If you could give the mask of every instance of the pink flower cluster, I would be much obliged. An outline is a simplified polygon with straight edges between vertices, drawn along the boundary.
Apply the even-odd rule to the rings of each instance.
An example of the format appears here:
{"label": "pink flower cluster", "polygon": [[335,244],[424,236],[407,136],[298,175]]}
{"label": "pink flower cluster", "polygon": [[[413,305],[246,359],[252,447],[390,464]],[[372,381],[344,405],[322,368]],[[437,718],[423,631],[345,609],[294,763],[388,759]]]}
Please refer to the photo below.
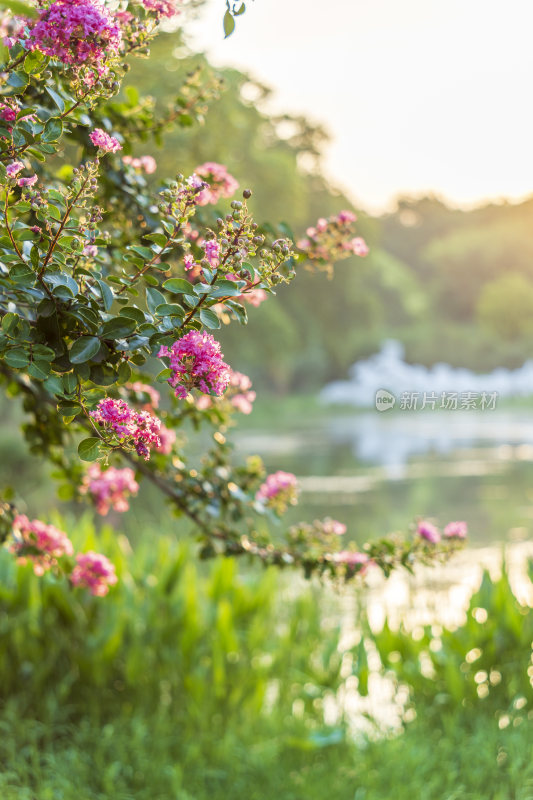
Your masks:
{"label": "pink flower cluster", "polygon": [[225,166],[214,162],[206,162],[195,169],[195,176],[199,176],[210,185],[196,195],[195,201],[198,205],[203,206],[210,204],[216,204],[220,198],[229,198],[234,194],[239,185],[235,178],[228,172]]}
{"label": "pink flower cluster", "polygon": [[36,49],[67,64],[74,66],[90,65],[95,67],[100,71],[105,71],[104,63],[109,57],[118,54],[122,39],[120,28],[115,22],[103,3],[98,0],[57,0],[48,7],[42,10],[37,21],[31,30],[27,45],[28,49]]}
{"label": "pink flower cluster", "polygon": [[16,178],[17,174],[24,169],[24,164],[18,161],[14,161],[7,165],[6,169],[6,173],[9,178]]}
{"label": "pink flower cluster", "polygon": [[[256,393],[251,390],[252,384],[249,377],[241,373],[234,371],[229,367],[230,375],[230,381],[227,389],[224,395],[224,402],[226,401],[238,411],[244,414],[250,414],[253,407],[252,405],[256,398]],[[203,395],[196,400],[196,407],[202,411],[213,406],[213,401],[211,396]]]}
{"label": "pink flower cluster", "polygon": [[178,340],[169,348],[165,346],[161,347],[158,358],[169,357],[172,375],[168,382],[175,390],[176,397],[185,398],[191,389],[196,388],[207,394],[222,395],[228,386],[230,379],[230,369],[223,359],[219,344],[212,335],[205,332],[191,331]]}
{"label": "pink flower cluster", "polygon": [[[29,559],[33,564],[34,573],[40,576],[58,564],[58,559],[65,556],[69,557],[74,554],[73,545],[65,533],[52,526],[37,520],[30,521],[25,515],[18,515],[13,521],[13,530],[14,542],[11,546],[11,551],[18,556],[19,562],[24,563]],[[69,576],[73,585],[88,587],[93,595],[100,596],[107,594],[110,585],[117,583],[114,566],[105,556],[90,551],[76,556],[76,565]]]}
{"label": "pink flower cluster", "polygon": [[95,503],[97,512],[105,517],[110,509],[123,513],[129,509],[128,497],[137,495],[139,487],[133,470],[129,468],[118,469],[111,466],[103,471],[99,464],[90,464],[80,489],[82,494],[90,494]]}
{"label": "pink flower cluster", "polygon": [[101,150],[106,153],[113,153],[122,149],[122,146],[116,138],[111,136],[101,129],[96,127],[89,135],[92,143]]}
{"label": "pink flower cluster", "polygon": [[19,556],[20,561],[25,562],[27,558],[32,561],[35,574],[40,575],[57,564],[57,559],[63,556],[72,556],[74,551],[72,543],[66,534],[51,525],[47,525],[39,520],[30,521],[26,515],[18,515],[13,522],[14,543],[11,547],[11,551]]}
{"label": "pink flower cluster", "polygon": [[70,576],[70,580],[74,586],[89,588],[93,596],[105,596],[109,590],[109,586],[116,584],[118,579],[115,573],[115,567],[104,555],[96,553],[91,550],[86,553],[77,555],[76,560],[77,564],[74,568]]}
{"label": "pink flower cluster", "polygon": [[306,232],[306,238],[301,239],[298,243],[298,247],[306,256],[309,260],[321,262],[326,264],[347,256],[351,253],[363,257],[367,255],[369,251],[365,241],[360,237],[353,237],[352,223],[356,222],[356,216],[353,212],[346,210],[327,218],[321,218],[317,221],[316,226],[308,228]]}
{"label": "pink flower cluster", "polygon": [[362,575],[366,573],[368,567],[374,563],[367,554],[350,550],[345,550],[334,554],[332,561],[337,564],[345,566],[348,574],[354,574],[356,571]]}
{"label": "pink flower cluster", "polygon": [[151,410],[159,408],[160,395],[158,391],[150,385],[137,380],[136,382],[125,384],[125,388],[137,396],[145,395],[150,399],[144,406],[144,410]]}
{"label": "pink flower cluster", "polygon": [[176,441],[176,434],[174,430],[168,428],[162,424],[159,432],[160,444],[157,448],[157,452],[167,455],[171,453],[173,446]]}
{"label": "pink flower cluster", "polygon": [[170,18],[180,13],[176,8],[176,4],[175,0],[142,0],[144,7],[149,11],[155,12],[158,16]]}
{"label": "pink flower cluster", "polygon": [[256,495],[256,499],[263,502],[270,507],[281,513],[285,511],[289,504],[296,505],[298,492],[298,482],[295,476],[291,473],[285,472],[281,470],[267,476],[266,480],[260,487]]}
{"label": "pink flower cluster", "polygon": [[[440,542],[442,537],[438,528],[433,524],[426,520],[420,520],[417,526],[417,532],[420,537],[432,544],[436,544]],[[443,534],[445,539],[452,540],[450,539],[464,540],[467,536],[467,523],[463,521],[456,521],[448,523],[445,527]]]}
{"label": "pink flower cluster", "polygon": [[24,188],[27,187],[32,187],[38,180],[37,174],[32,176],[19,178],[17,181],[17,185]]}
{"label": "pink flower cluster", "polygon": [[212,268],[218,267],[219,263],[220,250],[220,246],[219,242],[215,239],[211,239],[204,242],[205,257],[209,263]]}
{"label": "pink flower cluster", "polygon": [[147,174],[153,174],[157,168],[157,164],[154,158],[148,154],[140,157],[123,156],[122,160],[124,164],[128,165],[139,171],[143,171]]}
{"label": "pink flower cluster", "polygon": [[103,398],[98,404],[96,410],[90,412],[95,422],[111,431],[119,439],[121,444],[132,445],[139,456],[148,461],[150,455],[150,449],[160,447],[161,443],[159,433],[161,424],[159,420],[147,411],[137,412],[130,408],[125,401],[108,398]]}

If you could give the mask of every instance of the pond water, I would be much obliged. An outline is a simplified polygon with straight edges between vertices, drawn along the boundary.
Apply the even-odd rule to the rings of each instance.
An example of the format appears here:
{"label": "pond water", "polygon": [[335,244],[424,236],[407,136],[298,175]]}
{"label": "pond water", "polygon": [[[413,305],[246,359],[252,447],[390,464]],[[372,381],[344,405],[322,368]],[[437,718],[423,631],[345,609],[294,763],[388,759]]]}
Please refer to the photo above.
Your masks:
{"label": "pond water", "polygon": [[[241,453],[258,452],[270,471],[282,469],[296,473],[303,489],[298,506],[288,512],[288,522],[330,515],[348,524],[348,536],[360,545],[366,540],[396,530],[404,530],[419,515],[433,517],[442,524],[452,519],[465,519],[469,526],[468,547],[445,565],[429,568],[417,567],[414,577],[398,570],[386,581],[377,570],[369,573],[362,597],[351,585],[340,591],[325,591],[322,602],[325,624],[341,625],[344,642],[354,644],[362,636],[356,625],[358,604],[364,604],[372,628],[380,629],[386,617],[393,628],[402,622],[414,631],[421,625],[436,624],[452,628],[463,623],[469,600],[486,568],[496,578],[504,557],[513,588],[521,602],[533,604],[533,587],[527,576],[527,564],[533,553],[533,412],[496,410],[489,412],[380,413],[376,412],[326,413],[320,423],[307,424],[305,419],[276,434],[251,428],[235,437]],[[403,703],[394,695],[392,682],[378,673],[379,660],[370,647],[367,654],[372,672],[367,697],[361,697],[348,678],[344,690],[326,706],[326,715],[333,724],[343,709],[352,723],[354,735],[368,728],[368,717],[387,729],[399,727]],[[304,590],[300,584],[292,581],[292,591]]]}
{"label": "pond water", "polygon": [[529,540],[533,527],[533,412],[496,410],[488,412],[403,412],[325,413],[323,419],[308,426],[304,418],[288,430],[275,433],[250,429],[236,435],[238,451],[261,454],[268,470],[282,469],[295,473],[301,481],[302,493],[298,506],[289,511],[288,521],[332,515],[347,524],[350,538],[359,542],[395,530],[402,530],[419,515],[434,518],[443,524],[450,520],[465,519],[469,525],[471,546],[484,546],[501,542]]}

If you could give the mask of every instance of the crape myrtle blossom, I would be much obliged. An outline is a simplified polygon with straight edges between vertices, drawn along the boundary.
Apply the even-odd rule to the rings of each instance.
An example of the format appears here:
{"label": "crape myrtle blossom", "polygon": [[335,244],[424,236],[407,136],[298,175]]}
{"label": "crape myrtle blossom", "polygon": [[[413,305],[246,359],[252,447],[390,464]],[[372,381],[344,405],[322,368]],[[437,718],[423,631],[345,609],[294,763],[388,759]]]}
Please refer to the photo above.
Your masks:
{"label": "crape myrtle blossom", "polygon": [[165,17],[170,18],[180,13],[176,7],[177,3],[176,0],[142,0],[142,3],[147,10],[155,12],[160,17]]}
{"label": "crape myrtle blossom", "polygon": [[448,539],[459,539],[464,540],[467,536],[468,530],[467,523],[463,521],[455,521],[447,524],[444,529],[444,537]]}
{"label": "crape myrtle blossom", "polygon": [[172,449],[177,437],[175,431],[166,427],[162,423],[159,431],[160,445],[155,449],[160,453],[165,455],[169,455],[172,451]]}
{"label": "crape myrtle blossom", "polygon": [[299,249],[309,260],[328,264],[351,253],[363,257],[367,255],[369,250],[363,238],[359,237],[353,237],[353,224],[356,220],[356,216],[352,211],[344,210],[335,215],[331,216],[327,219],[321,218],[317,221],[316,226],[309,227],[306,232],[306,237],[298,241],[297,245]]}
{"label": "crape myrtle blossom", "polygon": [[98,513],[104,516],[112,509],[118,512],[125,512],[129,510],[128,497],[137,495],[139,486],[135,479],[134,471],[130,468],[123,468],[119,469],[112,467],[103,470],[99,464],[95,463],[89,466],[83,480],[80,490],[81,494],[88,494],[92,497]]}
{"label": "crape myrtle blossom", "polygon": [[[148,384],[146,384],[141,381],[136,381],[134,382],[125,384],[124,388],[138,397],[145,403],[144,410],[150,410],[159,408],[160,394],[155,388]],[[150,399],[147,403],[142,396],[144,395]]]}
{"label": "crape myrtle blossom", "polygon": [[295,476],[291,473],[285,472],[280,470],[267,476],[266,480],[260,487],[256,494],[256,499],[280,513],[285,512],[289,504],[293,505],[297,503],[298,487],[298,482]]}
{"label": "crape myrtle blossom", "polygon": [[106,153],[114,153],[122,149],[122,146],[116,138],[111,136],[101,129],[96,127],[89,135],[92,143],[102,151]]}
{"label": "crape myrtle blossom", "polygon": [[205,250],[205,257],[209,263],[212,268],[218,267],[219,263],[220,250],[220,246],[219,242],[215,239],[209,239],[204,242],[203,246]]}
{"label": "crape myrtle blossom", "polygon": [[169,357],[172,375],[167,381],[175,390],[175,396],[184,399],[192,388],[196,388],[205,393],[219,396],[223,394],[229,383],[231,374],[230,369],[223,359],[219,344],[212,335],[205,332],[191,331],[175,342],[170,348],[162,346],[158,354],[158,358]]}
{"label": "crape myrtle blossom", "polygon": [[137,170],[143,171],[147,174],[153,174],[157,168],[157,164],[154,158],[148,154],[140,157],[123,156],[122,161],[124,164],[128,165]]}
{"label": "crape myrtle blossom", "polygon": [[160,420],[147,411],[137,412],[130,408],[125,401],[111,398],[105,398],[100,400],[96,409],[89,412],[95,423],[111,432],[117,439],[120,446],[133,447],[138,455],[148,460],[150,456],[150,449],[157,448],[161,445],[159,434],[161,424]]}
{"label": "crape myrtle blossom", "polygon": [[[223,397],[223,403],[228,403],[239,412],[247,415],[251,413],[253,409],[253,403],[256,398],[256,393],[251,390],[252,383],[249,377],[230,368],[230,381],[227,389]],[[196,409],[203,410],[210,408],[214,405],[213,398],[206,395],[202,395],[195,400]]]}
{"label": "crape myrtle blossom", "polygon": [[418,522],[417,528],[417,532],[419,536],[427,541],[432,544],[437,544],[441,539],[441,535],[437,527],[430,522],[426,520],[422,520]]}
{"label": "crape myrtle blossom", "polygon": [[214,162],[206,162],[196,167],[194,174],[202,178],[207,185],[196,197],[196,203],[201,206],[211,204],[215,204],[222,198],[229,198],[235,193],[239,185],[235,178],[228,172],[225,166]]}
{"label": "crape myrtle blossom", "polygon": [[26,47],[31,50],[36,49],[71,66],[79,67],[85,65],[96,67],[100,75],[106,72],[105,62],[118,54],[122,41],[121,30],[103,3],[96,0],[57,0],[46,8],[42,9],[36,22],[31,29]]}
{"label": "crape myrtle blossom", "polygon": [[367,554],[350,550],[346,550],[333,554],[332,559],[331,559],[334,563],[345,567],[347,576],[350,576],[356,573],[364,575],[370,566],[374,563]]}
{"label": "crape myrtle blossom", "polygon": [[14,161],[6,166],[6,173],[8,178],[16,179],[17,174],[24,169],[24,164],[18,161]]}
{"label": "crape myrtle blossom", "polygon": [[29,559],[33,564],[34,573],[39,576],[57,564],[57,559],[63,556],[73,556],[73,546],[67,535],[52,525],[48,525],[36,519],[31,521],[24,515],[17,515],[13,522],[13,528],[14,542],[11,546],[11,552],[19,556],[19,560],[23,563]]}
{"label": "crape myrtle blossom", "polygon": [[20,187],[32,187],[36,183],[38,179],[37,174],[32,176],[19,178],[17,181],[17,185]]}
{"label": "crape myrtle blossom", "polygon": [[89,588],[93,596],[104,596],[109,592],[109,587],[117,583],[118,579],[115,573],[115,567],[104,555],[89,551],[76,557],[77,564],[74,568],[70,576],[70,580],[74,586]]}

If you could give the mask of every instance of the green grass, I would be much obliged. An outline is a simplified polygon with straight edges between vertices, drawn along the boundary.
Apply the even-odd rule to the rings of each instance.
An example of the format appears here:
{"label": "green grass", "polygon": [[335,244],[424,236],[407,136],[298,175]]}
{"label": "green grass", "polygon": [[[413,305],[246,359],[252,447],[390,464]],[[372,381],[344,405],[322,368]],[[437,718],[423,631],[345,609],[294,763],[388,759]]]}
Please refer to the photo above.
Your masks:
{"label": "green grass", "polygon": [[329,797],[339,800],[529,800],[533,799],[533,724],[527,721],[518,728],[499,731],[494,721],[481,718],[468,721],[460,715],[448,719],[447,730],[414,722],[405,733],[390,739],[364,744],[336,744],[320,748],[295,746],[295,721],[281,719],[254,725],[248,718],[217,739],[204,735],[183,738],[179,727],[166,717],[123,716],[99,729],[84,722],[54,730],[33,721],[4,718],[2,725],[0,792],[1,800],[271,800],[322,800]]}

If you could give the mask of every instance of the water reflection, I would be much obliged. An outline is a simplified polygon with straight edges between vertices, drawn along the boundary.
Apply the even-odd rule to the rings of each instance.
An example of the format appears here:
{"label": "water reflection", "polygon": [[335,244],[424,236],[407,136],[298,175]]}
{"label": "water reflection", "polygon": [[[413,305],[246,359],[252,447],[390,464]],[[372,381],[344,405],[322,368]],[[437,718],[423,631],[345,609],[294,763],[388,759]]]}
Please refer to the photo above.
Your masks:
{"label": "water reflection", "polygon": [[442,522],[459,518],[469,521],[472,542],[477,545],[529,537],[533,515],[533,416],[523,411],[518,413],[496,409],[492,412],[362,413],[326,415],[320,424],[307,428],[303,419],[300,427],[275,435],[254,431],[239,435],[237,440],[240,451],[261,453],[268,469],[284,469],[295,473],[300,478],[303,492],[299,507],[290,511],[289,522],[307,517],[334,516],[348,523],[351,537],[359,542],[391,530],[402,529],[417,515],[434,516]]}

